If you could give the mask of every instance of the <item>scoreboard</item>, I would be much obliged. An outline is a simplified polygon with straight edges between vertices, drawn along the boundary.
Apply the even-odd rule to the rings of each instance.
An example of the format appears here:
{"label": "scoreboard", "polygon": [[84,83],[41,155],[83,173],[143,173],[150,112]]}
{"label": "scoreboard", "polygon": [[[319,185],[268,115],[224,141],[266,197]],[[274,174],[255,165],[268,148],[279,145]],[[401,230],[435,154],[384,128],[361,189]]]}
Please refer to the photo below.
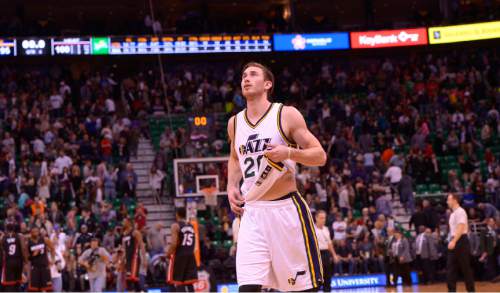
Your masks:
{"label": "scoreboard", "polygon": [[50,39],[42,38],[25,38],[23,39],[17,39],[18,49],[17,54],[23,56],[41,56],[50,54]]}
{"label": "scoreboard", "polygon": [[15,56],[17,55],[16,40],[11,38],[0,38],[0,56]]}
{"label": "scoreboard", "polygon": [[110,37],[110,45],[109,54],[113,55],[144,54],[178,54],[201,53],[247,52],[270,52],[272,48],[271,36],[267,35],[239,35],[235,36],[217,35],[215,36],[188,36],[166,37]]}
{"label": "scoreboard", "polygon": [[191,133],[190,138],[195,141],[200,140],[206,139],[212,137],[214,133],[214,117],[211,115],[194,115],[188,117],[188,125]]}
{"label": "scoreboard", "polygon": [[0,38],[0,56],[64,56],[99,55],[137,55],[160,54],[182,54],[205,53],[250,52],[272,52],[272,35],[203,35],[201,36],[141,36],[81,37],[25,38]]}
{"label": "scoreboard", "polygon": [[51,38],[51,56],[62,55],[91,55],[92,52],[91,49],[92,46],[90,37],[77,37],[73,38]]}

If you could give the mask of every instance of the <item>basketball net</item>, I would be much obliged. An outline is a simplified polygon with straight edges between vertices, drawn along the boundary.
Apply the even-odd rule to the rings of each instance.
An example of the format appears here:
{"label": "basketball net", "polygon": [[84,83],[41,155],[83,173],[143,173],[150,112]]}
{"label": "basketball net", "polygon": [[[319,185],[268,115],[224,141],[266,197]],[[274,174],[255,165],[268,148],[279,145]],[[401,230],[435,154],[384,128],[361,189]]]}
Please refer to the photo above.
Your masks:
{"label": "basketball net", "polygon": [[208,206],[217,206],[217,188],[212,186],[201,189],[200,191],[203,195],[205,199],[205,204]]}

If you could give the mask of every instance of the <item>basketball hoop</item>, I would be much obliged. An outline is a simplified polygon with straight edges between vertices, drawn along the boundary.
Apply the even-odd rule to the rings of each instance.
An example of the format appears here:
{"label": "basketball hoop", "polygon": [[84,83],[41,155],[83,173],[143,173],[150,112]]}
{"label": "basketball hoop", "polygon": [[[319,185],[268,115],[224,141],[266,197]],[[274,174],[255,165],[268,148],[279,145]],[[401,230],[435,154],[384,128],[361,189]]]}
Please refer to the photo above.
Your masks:
{"label": "basketball hoop", "polygon": [[206,187],[201,189],[200,191],[203,195],[205,199],[205,204],[208,206],[217,206],[217,188],[212,186],[208,187]]}

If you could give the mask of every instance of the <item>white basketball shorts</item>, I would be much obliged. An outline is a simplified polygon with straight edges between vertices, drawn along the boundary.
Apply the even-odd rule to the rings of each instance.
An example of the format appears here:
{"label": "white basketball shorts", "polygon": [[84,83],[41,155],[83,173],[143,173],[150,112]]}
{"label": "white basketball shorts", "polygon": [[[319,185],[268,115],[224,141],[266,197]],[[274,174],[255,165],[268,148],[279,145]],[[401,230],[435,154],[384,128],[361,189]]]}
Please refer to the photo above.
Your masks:
{"label": "white basketball shorts", "polygon": [[305,200],[297,193],[291,193],[283,199],[270,201],[257,201],[245,204],[238,235],[238,242],[236,260],[237,281],[239,286],[246,285],[261,285],[266,288],[271,288],[283,291],[299,291],[306,290],[320,286],[323,281],[321,258],[311,214]]}

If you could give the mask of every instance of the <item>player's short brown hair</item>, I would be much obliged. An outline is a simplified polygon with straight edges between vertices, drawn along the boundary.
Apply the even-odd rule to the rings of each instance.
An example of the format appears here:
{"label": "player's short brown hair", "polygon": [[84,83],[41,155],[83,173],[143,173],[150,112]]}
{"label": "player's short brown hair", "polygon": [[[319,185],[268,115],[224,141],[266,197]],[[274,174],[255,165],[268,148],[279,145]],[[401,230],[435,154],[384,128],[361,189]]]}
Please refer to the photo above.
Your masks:
{"label": "player's short brown hair", "polygon": [[252,61],[245,64],[243,67],[241,74],[248,68],[251,67],[257,67],[261,69],[262,69],[264,76],[264,80],[267,81],[271,81],[272,85],[270,89],[268,91],[268,97],[273,93],[274,87],[274,82],[275,80],[274,75],[270,69],[266,66],[260,63]]}

